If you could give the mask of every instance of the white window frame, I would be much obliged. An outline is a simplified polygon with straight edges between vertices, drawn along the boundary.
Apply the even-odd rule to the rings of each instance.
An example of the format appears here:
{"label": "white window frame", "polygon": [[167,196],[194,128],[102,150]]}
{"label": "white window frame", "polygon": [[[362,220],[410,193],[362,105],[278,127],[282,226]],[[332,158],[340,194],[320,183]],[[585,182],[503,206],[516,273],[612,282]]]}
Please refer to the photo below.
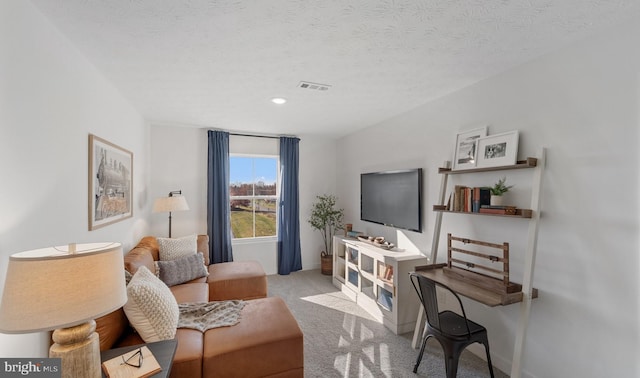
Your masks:
{"label": "white window frame", "polygon": [[[230,201],[229,206],[231,205],[231,201],[235,200],[250,199],[248,200],[265,199],[273,199],[276,203],[276,234],[272,236],[257,236],[242,238],[232,238],[232,243],[237,244],[248,244],[269,241],[277,241],[277,236],[279,220],[278,217],[279,217],[277,209],[278,203],[280,196],[280,161],[278,155],[264,154],[231,153],[229,153],[230,158],[234,157],[253,158],[270,158],[276,160],[276,194],[267,196],[230,196]],[[255,208],[254,206],[253,219],[253,233],[255,236]],[[228,186],[231,187],[231,181]]]}

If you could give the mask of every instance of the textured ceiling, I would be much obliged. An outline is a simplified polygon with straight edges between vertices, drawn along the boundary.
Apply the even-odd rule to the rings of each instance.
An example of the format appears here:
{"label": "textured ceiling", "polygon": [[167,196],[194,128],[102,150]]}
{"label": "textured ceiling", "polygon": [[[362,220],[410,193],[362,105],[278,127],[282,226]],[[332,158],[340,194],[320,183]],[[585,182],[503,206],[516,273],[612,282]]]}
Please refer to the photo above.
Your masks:
{"label": "textured ceiling", "polygon": [[[270,134],[322,134],[337,137],[377,123],[607,28],[640,16],[640,0],[622,0],[427,0],[423,1],[381,0],[76,0],[31,0],[151,123],[214,128]],[[298,88],[300,80],[330,85],[328,92]],[[268,101],[275,96],[288,98],[288,104],[277,106]]]}

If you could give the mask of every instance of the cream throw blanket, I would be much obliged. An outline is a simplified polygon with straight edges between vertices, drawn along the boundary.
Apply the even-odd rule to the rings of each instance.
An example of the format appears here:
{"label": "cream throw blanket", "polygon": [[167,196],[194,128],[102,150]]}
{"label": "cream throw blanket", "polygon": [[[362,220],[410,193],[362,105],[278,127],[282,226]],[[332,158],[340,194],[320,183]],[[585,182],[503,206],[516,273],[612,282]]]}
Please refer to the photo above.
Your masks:
{"label": "cream throw blanket", "polygon": [[178,305],[180,313],[177,328],[188,328],[200,330],[202,332],[212,328],[236,325],[239,322],[240,312],[246,304],[241,300],[230,300],[228,301],[221,301],[198,303],[186,303]]}

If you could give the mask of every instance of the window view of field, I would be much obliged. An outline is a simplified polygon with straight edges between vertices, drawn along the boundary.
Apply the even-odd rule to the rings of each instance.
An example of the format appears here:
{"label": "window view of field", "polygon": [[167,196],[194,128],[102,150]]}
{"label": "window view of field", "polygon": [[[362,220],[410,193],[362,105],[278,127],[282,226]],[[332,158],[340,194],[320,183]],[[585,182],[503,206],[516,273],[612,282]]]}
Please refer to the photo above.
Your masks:
{"label": "window view of field", "polygon": [[232,238],[248,238],[272,236],[276,236],[276,218],[277,190],[276,186],[277,166],[277,158],[272,158],[231,156],[230,161],[230,199]]}

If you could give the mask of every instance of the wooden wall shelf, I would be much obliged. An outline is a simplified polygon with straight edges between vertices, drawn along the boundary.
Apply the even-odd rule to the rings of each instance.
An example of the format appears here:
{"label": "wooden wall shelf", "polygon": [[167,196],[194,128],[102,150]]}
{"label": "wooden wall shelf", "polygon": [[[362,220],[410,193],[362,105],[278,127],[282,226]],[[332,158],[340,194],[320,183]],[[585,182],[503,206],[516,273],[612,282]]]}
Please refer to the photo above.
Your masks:
{"label": "wooden wall shelf", "polygon": [[433,205],[433,211],[437,212],[470,215],[492,216],[514,218],[522,218],[527,219],[532,218],[533,212],[529,209],[516,209],[516,214],[512,215],[504,214],[497,214],[473,212],[466,212],[445,210],[446,206],[440,205]]}
{"label": "wooden wall shelf", "polygon": [[457,170],[453,170],[450,168],[439,168],[438,171],[439,174],[445,174],[449,175],[454,174],[465,174],[470,173],[485,172],[506,170],[521,169],[534,168],[537,166],[538,158],[530,157],[525,160],[517,161],[516,165],[511,165],[495,167],[478,168],[474,168]]}

